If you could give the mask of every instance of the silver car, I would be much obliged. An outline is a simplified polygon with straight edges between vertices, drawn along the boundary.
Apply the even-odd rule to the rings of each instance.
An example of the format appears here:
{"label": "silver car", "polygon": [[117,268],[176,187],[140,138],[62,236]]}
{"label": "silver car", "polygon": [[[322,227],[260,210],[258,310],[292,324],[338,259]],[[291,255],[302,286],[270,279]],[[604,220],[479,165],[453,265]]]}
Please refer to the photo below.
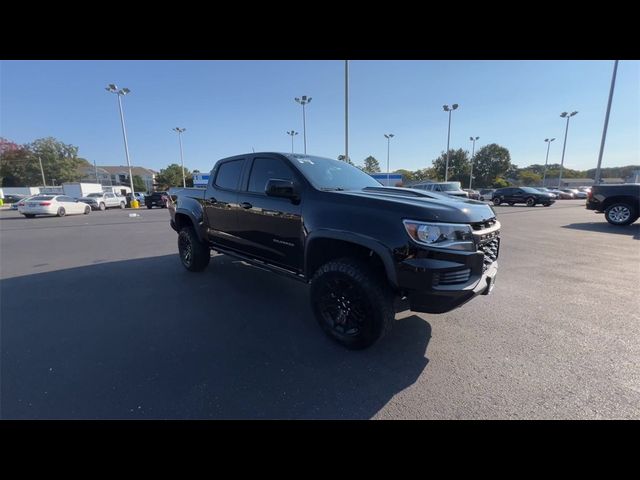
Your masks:
{"label": "silver car", "polygon": [[126,208],[126,200],[122,197],[116,195],[112,193],[92,193],[84,197],[79,198],[79,201],[90,205],[93,210],[100,210],[104,211],[108,208],[118,207],[122,209]]}

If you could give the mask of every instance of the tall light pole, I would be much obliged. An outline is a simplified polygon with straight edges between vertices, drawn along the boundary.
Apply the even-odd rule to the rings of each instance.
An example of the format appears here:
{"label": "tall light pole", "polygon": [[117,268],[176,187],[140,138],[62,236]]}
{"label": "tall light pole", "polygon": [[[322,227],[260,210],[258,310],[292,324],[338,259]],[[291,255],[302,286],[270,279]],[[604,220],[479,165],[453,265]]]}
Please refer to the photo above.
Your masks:
{"label": "tall light pole", "polygon": [[448,105],[443,105],[444,111],[449,113],[448,127],[447,146],[446,158],[445,177],[445,182],[449,181],[448,180],[449,153],[450,134],[451,120],[451,115],[452,111],[457,109],[459,105],[454,103],[451,107]]}
{"label": "tall light pole", "polygon": [[172,130],[178,133],[180,149],[181,162],[182,168],[183,188],[186,188],[186,180],[184,167],[183,154],[183,150],[181,138],[181,134],[185,131],[186,131],[186,128],[175,127]]}
{"label": "tall light pole", "polygon": [[119,89],[115,84],[109,84],[105,89],[109,92],[117,95],[122,129],[124,141],[126,157],[129,173],[130,182],[130,186],[133,199],[133,193],[135,192],[133,183],[133,179],[128,149],[128,145],[125,126],[122,106],[121,97],[130,93],[130,89],[126,88]]}
{"label": "tall light pole", "polygon": [[601,165],[604,148],[606,137],[607,130],[613,95],[615,84],[618,62],[618,60],[615,60],[610,90],[605,120],[602,137],[595,177],[595,184],[599,184],[601,175]]}
{"label": "tall light pole", "polygon": [[287,134],[291,136],[292,148],[292,155],[294,152],[294,136],[299,134],[300,133],[293,130],[289,131],[287,131]]}
{"label": "tall light pole", "polygon": [[309,103],[312,99],[312,98],[305,95],[300,98],[296,97],[295,101],[301,104],[303,109],[303,127],[304,147],[304,153],[306,156],[306,118],[305,105]]}
{"label": "tall light pole", "polygon": [[345,59],[345,161],[347,162],[349,161],[348,148],[348,102],[349,80],[349,61]]}
{"label": "tall light pole", "polygon": [[578,113],[578,111],[573,111],[570,115],[567,111],[560,113],[560,117],[568,119],[567,120],[563,148],[559,177],[558,184],[558,190],[561,185],[562,174],[566,145],[569,123],[570,118]]}
{"label": "tall light pole", "polygon": [[475,137],[470,137],[470,140],[473,142],[472,145],[471,168],[469,186],[469,190],[471,190],[473,174],[474,161],[475,145],[475,141],[479,139],[479,135]]}
{"label": "tall light pole", "polygon": [[384,134],[385,138],[387,138],[388,143],[387,162],[387,186],[389,186],[390,182],[390,171],[389,167],[390,149],[390,139],[394,137],[394,134],[389,133],[391,134]]}
{"label": "tall light pole", "polygon": [[548,159],[551,142],[552,142],[556,139],[555,137],[550,139],[548,138],[547,137],[544,141],[548,143],[544,171],[543,176],[542,187],[546,186],[545,185],[546,176]]}

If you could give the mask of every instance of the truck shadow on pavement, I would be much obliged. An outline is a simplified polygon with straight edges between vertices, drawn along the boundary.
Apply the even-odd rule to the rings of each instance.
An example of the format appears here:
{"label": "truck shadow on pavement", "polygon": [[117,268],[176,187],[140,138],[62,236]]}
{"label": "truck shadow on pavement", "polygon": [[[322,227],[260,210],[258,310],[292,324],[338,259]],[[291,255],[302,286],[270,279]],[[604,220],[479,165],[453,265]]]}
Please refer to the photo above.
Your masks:
{"label": "truck shadow on pavement", "polygon": [[618,234],[630,236],[637,240],[640,240],[640,222],[625,226],[620,226],[612,225],[605,221],[598,222],[576,223],[562,226],[566,228],[587,231]]}
{"label": "truck shadow on pavement", "polygon": [[298,418],[303,419],[370,419],[397,394],[413,384],[427,366],[426,350],[431,336],[431,324],[414,314],[398,321],[388,336],[366,351],[348,351],[327,338],[316,323],[308,304],[308,286],[247,266],[227,256],[215,256],[206,272],[195,274],[185,271],[175,255],[100,264],[1,280],[2,362],[1,416],[5,419],[242,419]]}

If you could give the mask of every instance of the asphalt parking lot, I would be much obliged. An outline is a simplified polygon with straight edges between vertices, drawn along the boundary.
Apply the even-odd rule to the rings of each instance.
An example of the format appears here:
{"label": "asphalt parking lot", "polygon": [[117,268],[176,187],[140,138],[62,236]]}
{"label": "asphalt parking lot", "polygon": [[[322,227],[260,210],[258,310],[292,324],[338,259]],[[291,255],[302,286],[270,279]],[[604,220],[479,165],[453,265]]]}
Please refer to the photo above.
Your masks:
{"label": "asphalt parking lot", "polygon": [[551,207],[495,207],[502,225],[500,269],[493,295],[481,297],[443,316],[400,312],[393,330],[380,343],[365,351],[347,351],[324,337],[309,308],[307,286],[220,255],[215,257],[206,271],[198,275],[183,270],[177,255],[177,236],[169,227],[167,210],[137,210],[138,217],[129,217],[131,211],[114,210],[61,218],[26,219],[12,211],[0,211],[1,419],[280,419],[559,419],[640,418],[640,221],[629,227],[612,227],[578,201],[559,201]]}

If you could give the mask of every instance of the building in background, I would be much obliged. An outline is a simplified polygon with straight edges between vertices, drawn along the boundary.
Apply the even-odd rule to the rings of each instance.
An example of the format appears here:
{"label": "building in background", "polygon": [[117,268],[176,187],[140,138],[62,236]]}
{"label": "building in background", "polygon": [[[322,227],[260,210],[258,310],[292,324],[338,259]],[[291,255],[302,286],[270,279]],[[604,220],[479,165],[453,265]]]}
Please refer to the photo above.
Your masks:
{"label": "building in background", "polygon": [[[105,186],[130,186],[129,174],[129,170],[127,166],[97,166],[98,182]],[[133,177],[140,176],[145,186],[145,191],[152,191],[155,183],[155,178],[158,172],[144,167],[131,167]],[[80,167],[81,177],[81,181],[96,181],[96,169],[92,166]]]}

